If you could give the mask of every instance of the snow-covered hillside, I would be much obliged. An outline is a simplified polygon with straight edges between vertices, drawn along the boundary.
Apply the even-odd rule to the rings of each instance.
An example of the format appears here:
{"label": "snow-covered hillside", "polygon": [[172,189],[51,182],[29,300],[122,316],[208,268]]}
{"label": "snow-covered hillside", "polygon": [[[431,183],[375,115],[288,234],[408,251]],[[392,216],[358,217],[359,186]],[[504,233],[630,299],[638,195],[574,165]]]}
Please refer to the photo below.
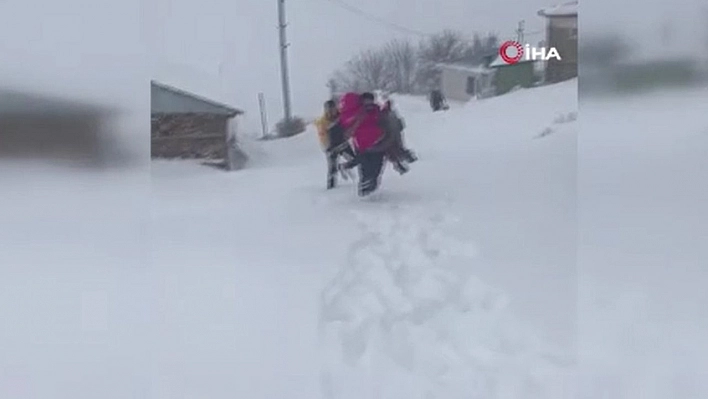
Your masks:
{"label": "snow-covered hillside", "polygon": [[706,231],[708,120],[695,117],[707,92],[700,90],[584,102],[578,118],[575,80],[458,106],[445,113],[432,114],[422,98],[395,98],[408,124],[407,140],[421,157],[408,175],[399,176],[387,168],[379,198],[360,200],[351,181],[332,191],[325,191],[325,162],[313,130],[288,140],[244,143],[253,161],[248,169],[228,174],[190,162],[153,162],[151,177],[144,173],[59,171],[38,165],[2,164],[0,207],[0,398],[286,398],[299,399],[398,398],[688,399],[708,397],[706,328]]}
{"label": "snow-covered hillside", "polygon": [[408,125],[407,140],[422,158],[404,177],[386,169],[381,195],[374,201],[360,201],[351,182],[332,192],[325,191],[325,162],[313,130],[292,139],[248,145],[254,161],[250,169],[228,175],[184,162],[158,162],[153,165],[154,210],[154,260],[162,279],[159,356],[163,397],[250,397],[347,398],[362,397],[403,398],[566,398],[571,380],[567,378],[574,360],[577,282],[575,264],[576,232],[576,81],[525,91],[433,114],[423,98],[396,98],[396,103]]}
{"label": "snow-covered hillside", "polygon": [[600,398],[708,398],[708,342],[705,337],[708,326],[708,292],[705,288],[708,283],[708,184],[708,118],[702,106],[708,92],[706,88],[651,93],[641,98],[631,97],[589,99],[581,105],[582,134],[578,142],[578,218],[580,234],[578,244],[579,297],[578,316],[578,340],[581,358],[582,399]]}

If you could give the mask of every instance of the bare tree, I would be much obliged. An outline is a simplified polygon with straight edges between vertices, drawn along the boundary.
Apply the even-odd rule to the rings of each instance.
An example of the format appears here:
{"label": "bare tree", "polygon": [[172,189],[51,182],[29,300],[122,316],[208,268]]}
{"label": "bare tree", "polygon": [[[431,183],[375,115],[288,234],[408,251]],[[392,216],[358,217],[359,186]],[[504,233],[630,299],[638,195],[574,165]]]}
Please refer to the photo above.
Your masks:
{"label": "bare tree", "polygon": [[352,91],[371,91],[379,89],[385,90],[389,89],[390,84],[389,75],[389,68],[387,68],[387,54],[381,49],[377,50],[371,49],[362,52],[346,63],[344,69],[336,72],[332,79],[334,80],[339,88]]}
{"label": "bare tree", "polygon": [[385,52],[381,50],[372,50],[363,51],[349,63],[349,69],[356,78],[362,82],[365,90],[386,89],[389,83],[386,69],[387,59]]}
{"label": "bare tree", "polygon": [[409,94],[415,92],[416,76],[418,61],[418,57],[416,49],[410,41],[400,40],[393,40],[385,45],[383,51],[385,55],[386,62],[385,64],[387,77],[389,82],[388,89],[394,92]]}
{"label": "bare tree", "polygon": [[458,63],[464,61],[471,45],[469,41],[461,33],[454,31],[447,30],[432,36],[424,40],[420,43],[418,52],[420,63],[416,80],[419,88],[425,91],[435,88],[439,85],[440,71],[437,64],[446,63]]}
{"label": "bare tree", "polygon": [[334,82],[334,83],[338,90],[347,91],[357,91],[358,87],[357,83],[350,74],[349,75],[345,69],[342,69],[335,71],[330,80],[330,82]]}
{"label": "bare tree", "polygon": [[479,34],[475,34],[470,45],[466,49],[463,62],[472,65],[478,65],[483,63],[485,59],[493,57],[498,51],[500,45],[497,34],[490,33],[485,36],[480,36]]}
{"label": "bare tree", "polygon": [[475,35],[471,41],[457,31],[444,31],[420,42],[417,47],[408,40],[394,40],[387,43],[381,48],[364,51],[353,58],[340,70],[333,75],[328,87],[335,87],[339,90],[354,91],[372,91],[377,89],[401,93],[416,94],[426,92],[438,86],[440,76],[439,63],[456,63],[481,64],[485,58],[498,50],[498,40],[495,34],[484,36]]}
{"label": "bare tree", "polygon": [[456,31],[447,30],[430,37],[421,42],[419,55],[423,60],[437,62],[448,62],[450,63],[459,62],[464,59],[465,54],[468,50],[470,43],[464,35]]}
{"label": "bare tree", "polygon": [[329,79],[326,86],[329,90],[330,92],[330,97],[333,98],[338,93],[339,89],[339,84],[335,78],[330,78],[332,79]]}

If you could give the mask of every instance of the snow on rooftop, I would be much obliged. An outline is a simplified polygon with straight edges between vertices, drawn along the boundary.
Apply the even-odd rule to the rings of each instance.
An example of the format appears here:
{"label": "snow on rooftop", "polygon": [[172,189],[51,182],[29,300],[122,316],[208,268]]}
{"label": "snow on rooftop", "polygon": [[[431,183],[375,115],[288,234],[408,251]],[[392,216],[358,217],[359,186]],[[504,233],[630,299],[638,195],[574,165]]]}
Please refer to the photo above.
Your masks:
{"label": "snow on rooftop", "polygon": [[217,72],[212,72],[202,69],[195,65],[173,62],[163,58],[160,58],[154,61],[153,70],[153,79],[161,83],[207,99],[233,107],[237,107],[240,105],[234,103],[234,98],[229,96]]}
{"label": "snow on rooftop", "polygon": [[573,1],[565,3],[558,5],[556,5],[540,10],[538,14],[541,16],[549,17],[568,16],[577,16],[578,12],[578,1]]}
{"label": "snow on rooftop", "polygon": [[[492,68],[510,65],[505,61],[498,55],[494,61],[489,65],[491,69]],[[523,59],[518,62],[518,63],[531,62],[531,60],[527,60]]]}
{"label": "snow on rooftop", "polygon": [[466,72],[474,74],[489,74],[494,72],[490,69],[482,66],[472,66],[456,64],[438,64],[438,66],[445,69],[459,71]]}

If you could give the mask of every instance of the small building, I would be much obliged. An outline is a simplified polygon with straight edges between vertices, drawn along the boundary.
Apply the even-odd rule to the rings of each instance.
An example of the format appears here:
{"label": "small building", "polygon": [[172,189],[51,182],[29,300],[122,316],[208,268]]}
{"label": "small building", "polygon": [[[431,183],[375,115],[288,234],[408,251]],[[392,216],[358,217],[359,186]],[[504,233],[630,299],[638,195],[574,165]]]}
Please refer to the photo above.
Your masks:
{"label": "small building", "polygon": [[162,83],[151,81],[151,158],[177,158],[202,159],[229,170],[240,169],[245,161],[245,156],[236,145],[235,117],[244,113],[240,110],[176,88]]}
{"label": "small building", "polygon": [[545,83],[554,83],[559,82],[577,77],[578,73],[578,1],[572,1],[570,2],[540,10],[538,14],[546,19],[546,38],[545,43],[548,48],[556,48],[560,56],[561,60],[553,58],[546,61],[545,72]]}
{"label": "small building", "polygon": [[470,66],[451,64],[441,64],[437,66],[441,69],[441,90],[446,99],[458,101],[467,101],[474,98],[485,98],[495,95],[495,89],[493,84],[494,74],[493,70],[483,66]]}
{"label": "small building", "polygon": [[500,56],[498,56],[488,67],[495,71],[493,84],[495,88],[495,94],[500,95],[504,94],[518,87],[527,88],[534,86],[538,80],[535,71],[535,62],[530,60],[523,59],[518,62],[513,64],[508,64]]}

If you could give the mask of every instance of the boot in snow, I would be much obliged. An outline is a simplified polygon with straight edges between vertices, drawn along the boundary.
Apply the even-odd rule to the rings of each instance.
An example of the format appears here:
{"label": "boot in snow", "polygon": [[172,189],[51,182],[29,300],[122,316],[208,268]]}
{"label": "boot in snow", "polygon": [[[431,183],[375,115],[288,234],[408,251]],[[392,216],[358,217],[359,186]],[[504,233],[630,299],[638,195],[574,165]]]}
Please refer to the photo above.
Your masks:
{"label": "boot in snow", "polygon": [[410,150],[408,149],[404,149],[402,152],[403,158],[406,162],[411,163],[413,163],[417,161],[418,159],[416,155]]}
{"label": "boot in snow", "polygon": [[348,166],[348,162],[344,162],[346,163],[339,163],[337,167],[340,174],[344,180],[353,180],[355,177],[353,170],[349,167]]}
{"label": "boot in snow", "polygon": [[397,161],[395,162],[393,162],[393,167],[401,176],[409,171],[408,165],[407,167],[403,162]]}

